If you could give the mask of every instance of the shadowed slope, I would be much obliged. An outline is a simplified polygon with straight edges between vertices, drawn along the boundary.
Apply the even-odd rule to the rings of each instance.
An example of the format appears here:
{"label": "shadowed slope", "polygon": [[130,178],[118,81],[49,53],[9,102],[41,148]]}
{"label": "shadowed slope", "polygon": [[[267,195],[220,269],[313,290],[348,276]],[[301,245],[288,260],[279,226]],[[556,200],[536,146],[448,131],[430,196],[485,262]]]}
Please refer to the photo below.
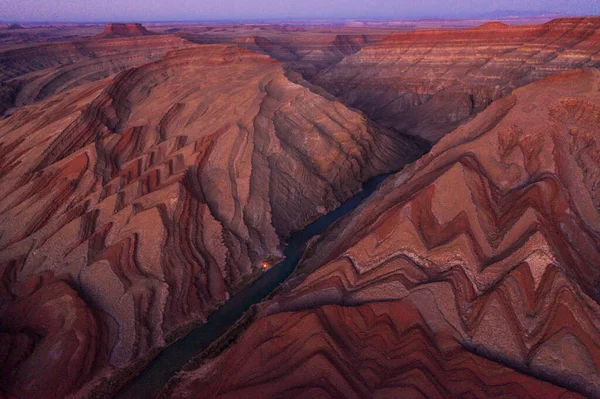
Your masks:
{"label": "shadowed slope", "polygon": [[309,248],[307,257],[277,296],[261,305],[258,319],[224,354],[174,379],[167,397],[227,397],[242,393],[256,393],[258,397],[283,397],[309,395],[356,397],[575,397],[564,390],[600,398],[600,312],[598,286],[600,271],[600,215],[598,138],[600,134],[600,71],[586,70],[553,76],[515,91],[440,141],[429,154],[389,179],[368,199]]}
{"label": "shadowed slope", "polygon": [[270,55],[274,59],[284,62],[288,68],[300,73],[307,79],[314,77],[318,72],[339,62],[345,57],[358,51],[365,46],[382,41],[387,36],[380,34],[333,34],[315,33],[300,35],[283,35],[271,37],[254,36],[237,39],[236,43],[243,47]]}

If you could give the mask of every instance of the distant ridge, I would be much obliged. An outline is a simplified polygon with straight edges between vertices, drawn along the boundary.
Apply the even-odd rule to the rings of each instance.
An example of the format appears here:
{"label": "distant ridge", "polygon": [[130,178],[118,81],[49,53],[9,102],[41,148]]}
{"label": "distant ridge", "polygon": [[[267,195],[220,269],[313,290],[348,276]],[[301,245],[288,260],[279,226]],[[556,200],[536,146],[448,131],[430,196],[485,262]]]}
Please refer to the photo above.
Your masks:
{"label": "distant ridge", "polygon": [[553,18],[565,16],[564,14],[559,14],[547,11],[541,10],[536,11],[532,10],[495,10],[478,15],[479,18],[488,19],[494,19],[517,18],[529,18],[544,17]]}
{"label": "distant ridge", "polygon": [[490,21],[476,27],[474,28],[477,29],[491,30],[500,29],[506,29],[510,27],[510,26],[502,22],[498,21]]}

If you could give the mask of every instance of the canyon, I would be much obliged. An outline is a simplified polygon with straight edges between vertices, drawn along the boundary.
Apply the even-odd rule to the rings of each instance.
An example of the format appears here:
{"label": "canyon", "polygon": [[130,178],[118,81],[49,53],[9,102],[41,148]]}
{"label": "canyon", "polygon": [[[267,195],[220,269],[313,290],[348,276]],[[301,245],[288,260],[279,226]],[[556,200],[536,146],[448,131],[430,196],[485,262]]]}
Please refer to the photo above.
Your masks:
{"label": "canyon", "polygon": [[593,69],[553,76],[515,91],[439,141],[428,154],[389,179],[357,209],[313,243],[298,268],[275,297],[259,305],[257,319],[221,356],[204,359],[199,368],[186,370],[172,381],[167,397],[379,397],[521,397],[596,397],[600,394],[598,272],[600,254],[597,137],[600,132],[600,71]]}
{"label": "canyon", "polygon": [[[291,273],[272,280],[277,289],[260,296],[238,323],[192,360],[167,384],[160,397],[561,397],[600,397],[600,270],[600,213],[598,137],[600,130],[600,17],[558,19],[534,25],[507,25],[498,21],[460,29],[392,29],[355,27],[155,25],[111,24],[65,41],[0,46],[0,398],[115,397],[160,354],[191,331],[210,324],[214,313],[287,262]],[[346,203],[376,177],[381,185]],[[319,231],[310,228],[321,216],[329,220]],[[293,247],[295,234],[304,236],[302,246]]]}
{"label": "canyon", "polygon": [[552,74],[577,68],[600,67],[600,18],[558,19],[544,24],[511,26],[497,22],[490,22],[477,27],[456,31],[432,30],[417,30],[407,33],[392,34],[383,41],[345,59],[323,71],[314,79],[314,83],[324,88],[347,105],[361,110],[373,120],[399,131],[435,142],[495,100],[505,96],[516,88]]}

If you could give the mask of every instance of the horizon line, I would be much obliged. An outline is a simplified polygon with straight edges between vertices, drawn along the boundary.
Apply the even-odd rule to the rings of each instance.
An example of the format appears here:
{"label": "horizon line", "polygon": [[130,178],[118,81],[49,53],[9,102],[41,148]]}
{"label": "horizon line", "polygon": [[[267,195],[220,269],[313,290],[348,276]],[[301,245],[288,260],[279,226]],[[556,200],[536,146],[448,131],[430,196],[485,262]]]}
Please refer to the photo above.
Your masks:
{"label": "horizon line", "polygon": [[431,21],[450,21],[473,20],[505,20],[532,19],[548,17],[558,18],[563,17],[600,17],[600,14],[585,14],[553,13],[552,12],[529,16],[504,16],[495,18],[486,16],[442,17],[432,17],[396,18],[379,18],[375,17],[369,18],[336,17],[320,18],[307,17],[289,18],[255,18],[223,19],[219,18],[213,19],[189,19],[155,20],[145,19],[135,20],[101,20],[95,21],[73,20],[43,21],[45,20],[0,20],[0,24],[37,24],[44,25],[61,24],[94,25],[112,23],[150,23],[154,24],[163,23],[188,23],[221,24],[242,23],[246,24],[259,23],[271,24],[275,23],[314,22],[346,22],[350,21],[363,22],[408,22]]}

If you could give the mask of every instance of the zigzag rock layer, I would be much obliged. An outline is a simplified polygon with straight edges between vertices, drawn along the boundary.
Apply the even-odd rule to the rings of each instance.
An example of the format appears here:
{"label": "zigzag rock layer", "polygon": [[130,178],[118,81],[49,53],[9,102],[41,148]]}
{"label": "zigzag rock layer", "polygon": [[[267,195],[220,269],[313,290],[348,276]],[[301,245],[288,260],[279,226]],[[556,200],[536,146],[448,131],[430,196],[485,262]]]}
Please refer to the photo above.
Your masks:
{"label": "zigzag rock layer", "polygon": [[[281,258],[282,239],[359,191],[364,180],[397,169],[421,155],[422,149],[412,141],[382,128],[338,102],[313,93],[308,82],[292,83],[285,75],[282,64],[266,56],[228,45],[206,45],[175,51],[158,60],[94,83],[82,85],[16,110],[0,122],[0,308],[0,391],[10,398],[84,396],[124,382],[144,362],[194,323],[202,323],[214,310],[259,274],[261,262]],[[106,40],[97,46],[111,46],[115,41]],[[171,40],[154,36],[150,40]]]}
{"label": "zigzag rock layer", "polygon": [[428,154],[389,179],[363,204],[317,240],[279,294],[259,307],[258,318],[227,351],[178,376],[164,395],[170,397],[371,397],[375,398],[498,397],[600,397],[600,173],[600,71],[591,69],[552,76],[514,91],[442,139]]}

